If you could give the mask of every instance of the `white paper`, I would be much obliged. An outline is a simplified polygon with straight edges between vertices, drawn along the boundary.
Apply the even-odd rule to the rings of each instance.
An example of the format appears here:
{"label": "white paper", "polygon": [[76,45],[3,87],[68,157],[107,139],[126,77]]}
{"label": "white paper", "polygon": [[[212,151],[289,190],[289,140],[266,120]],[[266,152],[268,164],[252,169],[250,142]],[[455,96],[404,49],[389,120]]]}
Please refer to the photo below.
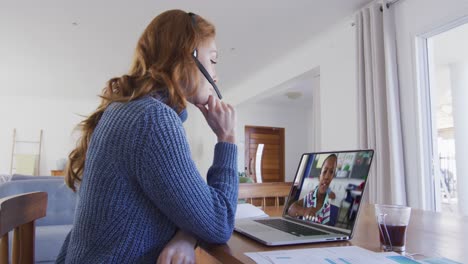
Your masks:
{"label": "white paper", "polygon": [[235,218],[235,219],[239,219],[257,217],[268,217],[268,216],[264,211],[259,208],[254,206],[254,205],[247,203],[243,204],[238,204],[237,207]]}
{"label": "white paper", "polygon": [[421,263],[428,264],[463,264],[459,262],[458,262],[442,257],[440,258],[433,258],[420,260]]}
{"label": "white paper", "polygon": [[384,255],[376,254],[377,253],[355,246],[348,246],[344,247],[337,247],[315,248],[305,249],[272,251],[262,252],[256,252],[244,253],[257,263],[262,264],[306,264],[310,263],[325,264],[345,264],[343,263],[352,264],[373,264],[377,263],[386,264],[394,264],[398,263],[388,258]]}

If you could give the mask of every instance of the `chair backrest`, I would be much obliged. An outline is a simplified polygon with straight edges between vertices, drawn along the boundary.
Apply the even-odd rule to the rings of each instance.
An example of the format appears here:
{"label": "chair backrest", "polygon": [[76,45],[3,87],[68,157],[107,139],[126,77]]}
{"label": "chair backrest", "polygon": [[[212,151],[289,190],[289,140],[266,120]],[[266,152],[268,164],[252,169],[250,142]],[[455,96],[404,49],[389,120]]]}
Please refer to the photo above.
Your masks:
{"label": "chair backrest", "polygon": [[35,226],[35,220],[43,217],[46,215],[47,205],[47,192],[31,192],[33,193],[28,193],[10,196],[0,199],[0,235],[1,239],[0,246],[0,263],[8,263],[9,245],[8,232],[14,230],[13,239],[13,244],[12,263],[34,263],[34,256]]}
{"label": "chair backrest", "polygon": [[253,198],[262,198],[262,207],[266,206],[266,198],[275,198],[275,206],[279,207],[279,197],[288,197],[292,184],[292,182],[270,182],[268,183],[245,183],[239,184],[239,188],[238,199],[250,199],[251,203]]}

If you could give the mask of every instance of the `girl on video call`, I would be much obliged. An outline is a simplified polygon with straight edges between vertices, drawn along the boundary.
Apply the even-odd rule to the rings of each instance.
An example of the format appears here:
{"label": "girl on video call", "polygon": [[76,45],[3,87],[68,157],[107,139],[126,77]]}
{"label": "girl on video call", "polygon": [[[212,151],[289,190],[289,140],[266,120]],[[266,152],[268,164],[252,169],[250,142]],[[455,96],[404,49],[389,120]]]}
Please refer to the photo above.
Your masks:
{"label": "girl on video call", "polygon": [[337,164],[337,156],[334,154],[330,154],[323,162],[319,179],[319,184],[303,198],[291,204],[288,210],[288,215],[299,218],[301,219],[323,224],[327,224],[330,220],[330,203],[329,199],[335,199],[335,193],[330,190],[329,186],[335,175]]}
{"label": "girl on video call", "polygon": [[[194,248],[197,240],[213,243],[226,243],[232,234],[237,201],[238,180],[237,173],[237,150],[234,131],[236,118],[235,111],[232,106],[215,97],[214,87],[201,72],[201,67],[216,82],[217,49],[215,42],[215,27],[200,16],[180,10],[170,10],[159,15],[150,22],[138,41],[131,68],[126,75],[110,79],[101,96],[102,102],[95,111],[80,124],[82,136],[69,156],[66,180],[67,185],[79,194],[73,226],[64,242],[56,263],[195,263]],[[196,105],[219,140],[215,146],[213,164],[207,172],[207,184],[198,171],[191,155],[183,124],[187,118],[186,103]]]}

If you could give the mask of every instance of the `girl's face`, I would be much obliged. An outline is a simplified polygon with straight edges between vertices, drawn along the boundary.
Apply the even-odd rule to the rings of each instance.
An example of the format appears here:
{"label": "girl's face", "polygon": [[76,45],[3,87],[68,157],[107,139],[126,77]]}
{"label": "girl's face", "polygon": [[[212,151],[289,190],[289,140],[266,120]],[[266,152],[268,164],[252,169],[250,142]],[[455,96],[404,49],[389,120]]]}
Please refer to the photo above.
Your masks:
{"label": "girl's face", "polygon": [[[215,83],[218,81],[215,69],[215,66],[217,62],[218,54],[214,38],[209,38],[198,47],[197,52],[198,53],[197,57],[200,62],[211,76]],[[198,71],[200,83],[199,83],[197,91],[193,96],[187,99],[190,103],[195,104],[207,105],[209,95],[217,96],[212,86],[200,71]]]}
{"label": "girl's face", "polygon": [[335,157],[331,157],[326,159],[326,160],[322,166],[322,168],[319,180],[319,193],[324,194],[327,190],[334,176],[334,174],[336,167],[336,161],[337,161]]}

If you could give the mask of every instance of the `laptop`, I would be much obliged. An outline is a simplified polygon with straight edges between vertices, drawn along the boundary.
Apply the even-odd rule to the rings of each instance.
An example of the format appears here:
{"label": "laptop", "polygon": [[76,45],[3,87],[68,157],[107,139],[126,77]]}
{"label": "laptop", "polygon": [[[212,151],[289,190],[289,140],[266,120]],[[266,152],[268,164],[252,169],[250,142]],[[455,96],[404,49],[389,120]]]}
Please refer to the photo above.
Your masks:
{"label": "laptop", "polygon": [[351,240],[360,208],[360,201],[366,185],[374,151],[370,150],[356,150],[354,151],[322,152],[318,153],[306,153],[302,155],[296,173],[295,178],[288,197],[285,201],[282,217],[250,218],[236,220],[234,230],[266,245],[271,246],[346,240]]}

